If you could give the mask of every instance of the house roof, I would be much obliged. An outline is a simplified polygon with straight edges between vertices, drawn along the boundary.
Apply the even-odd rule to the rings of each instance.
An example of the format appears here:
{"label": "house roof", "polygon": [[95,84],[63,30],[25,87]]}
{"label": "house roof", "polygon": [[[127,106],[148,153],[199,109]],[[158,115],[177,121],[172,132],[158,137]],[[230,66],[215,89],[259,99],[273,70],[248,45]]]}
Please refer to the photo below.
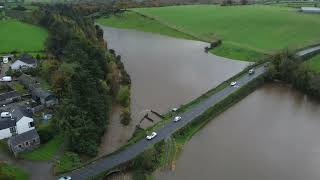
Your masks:
{"label": "house roof", "polygon": [[39,136],[36,130],[34,129],[29,131],[28,131],[24,133],[14,136],[10,137],[8,142],[9,142],[11,146],[15,146],[23,143],[27,141],[29,141],[33,139],[39,138]]}
{"label": "house roof", "polygon": [[3,101],[11,98],[15,98],[21,96],[15,91],[11,91],[9,92],[8,92],[0,94],[0,101]]}
{"label": "house roof", "polygon": [[19,60],[27,64],[36,64],[37,60],[30,55],[28,54],[24,54],[20,56],[17,60]]}
{"label": "house roof", "polygon": [[32,118],[33,114],[32,111],[25,106],[14,104],[13,105],[9,105],[1,108],[0,111],[1,112],[10,112],[12,117],[13,118],[17,121],[18,121],[23,117],[25,116],[26,117]]}
{"label": "house roof", "polygon": [[36,79],[28,75],[24,74],[22,74],[18,79],[18,81],[28,89],[31,90],[37,87],[38,87]]}
{"label": "house roof", "polygon": [[48,97],[54,95],[48,91],[44,90],[40,88],[35,88],[32,90],[32,94],[42,99],[44,99]]}
{"label": "house roof", "polygon": [[11,113],[13,118],[14,118],[18,121],[23,117],[25,116],[26,117],[32,118],[32,112],[31,110],[24,106],[18,105],[17,105],[10,111]]}
{"label": "house roof", "polygon": [[15,126],[16,126],[16,120],[9,117],[7,118],[1,118],[0,116],[0,130],[9,128]]}

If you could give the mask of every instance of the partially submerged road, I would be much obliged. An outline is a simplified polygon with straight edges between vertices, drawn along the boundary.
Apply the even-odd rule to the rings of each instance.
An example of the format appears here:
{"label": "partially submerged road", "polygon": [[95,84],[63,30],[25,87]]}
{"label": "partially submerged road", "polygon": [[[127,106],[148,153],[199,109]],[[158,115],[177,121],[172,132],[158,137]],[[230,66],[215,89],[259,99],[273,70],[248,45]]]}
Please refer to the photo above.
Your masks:
{"label": "partially submerged road", "polygon": [[143,139],[139,141],[135,144],[126,148],[118,153],[102,158],[87,165],[79,169],[77,169],[69,173],[68,175],[77,180],[83,180],[93,176],[95,176],[103,172],[132,159],[147,149],[152,145],[162,140],[171,135],[202,114],[207,110],[234,92],[240,87],[248,83],[266,72],[266,68],[262,65],[256,68],[254,74],[250,75],[247,73],[241,76],[237,81],[237,86],[229,86],[211,96],[205,100],[196,105],[189,110],[179,115],[183,118],[179,122],[175,123],[174,122],[170,122],[165,125],[157,131],[157,135],[154,139],[150,140]]}

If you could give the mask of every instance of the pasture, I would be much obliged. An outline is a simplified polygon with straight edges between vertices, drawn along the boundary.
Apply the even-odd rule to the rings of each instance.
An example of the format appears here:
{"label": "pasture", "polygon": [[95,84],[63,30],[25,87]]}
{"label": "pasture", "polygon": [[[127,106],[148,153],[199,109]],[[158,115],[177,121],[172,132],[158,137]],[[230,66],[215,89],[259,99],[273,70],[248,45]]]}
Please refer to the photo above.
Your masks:
{"label": "pasture", "polygon": [[[189,5],[187,6],[175,6],[151,8],[142,8],[130,9],[140,15],[139,19],[148,19],[148,21],[152,21],[168,28],[169,27],[184,34],[189,34],[190,36],[200,40],[210,42],[220,38],[223,41],[222,46],[212,51],[214,53],[220,55],[237,59],[253,61],[252,60],[285,48],[297,48],[318,42],[320,39],[320,19],[318,14],[305,14],[297,12],[297,10],[293,8],[275,6],[261,5],[237,6],[198,5]],[[137,14],[131,13],[127,13],[120,19],[128,18],[127,21],[115,21],[120,18],[114,16],[110,18],[104,18],[97,21],[110,26],[130,28],[146,31],[156,32],[161,34],[170,35],[162,32],[160,28],[149,29],[148,23],[139,25],[132,26],[131,16],[137,16]],[[179,37],[176,34],[172,36]]]}
{"label": "pasture", "polygon": [[48,36],[48,32],[43,28],[29,24],[24,23],[14,20],[0,20],[0,53],[6,53],[16,50],[14,51],[27,52],[36,52],[44,50],[44,46],[46,39]]}

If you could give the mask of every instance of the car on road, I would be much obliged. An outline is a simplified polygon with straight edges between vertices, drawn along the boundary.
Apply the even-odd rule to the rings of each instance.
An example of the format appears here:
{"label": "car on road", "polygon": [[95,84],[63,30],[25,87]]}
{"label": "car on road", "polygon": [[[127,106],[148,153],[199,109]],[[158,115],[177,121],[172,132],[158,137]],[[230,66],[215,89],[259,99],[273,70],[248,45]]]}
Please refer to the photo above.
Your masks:
{"label": "car on road", "polygon": [[234,81],[230,83],[230,86],[234,86],[238,83],[235,81]]}
{"label": "car on road", "polygon": [[145,139],[150,140],[157,136],[157,133],[156,132],[153,132],[149,135],[145,137],[147,138]]}
{"label": "car on road", "polygon": [[248,75],[251,75],[255,73],[255,70],[254,69],[250,69],[248,73],[250,74]]}
{"label": "car on road", "polygon": [[73,179],[69,176],[64,176],[62,177],[61,177],[57,180],[71,180]]}
{"label": "car on road", "polygon": [[176,122],[180,121],[181,120],[181,116],[176,116],[173,121]]}

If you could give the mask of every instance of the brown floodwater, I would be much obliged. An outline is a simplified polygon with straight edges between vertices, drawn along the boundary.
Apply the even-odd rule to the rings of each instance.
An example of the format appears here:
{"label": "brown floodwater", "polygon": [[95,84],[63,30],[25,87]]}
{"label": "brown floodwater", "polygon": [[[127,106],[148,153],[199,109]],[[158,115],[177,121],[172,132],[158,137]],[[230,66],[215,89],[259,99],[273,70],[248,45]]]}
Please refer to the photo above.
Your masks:
{"label": "brown floodwater", "polygon": [[250,180],[320,180],[320,110],[318,102],[284,85],[278,84],[268,84],[260,88],[216,118],[203,129],[194,136],[185,146],[176,163],[176,169],[173,171],[163,171],[156,174],[156,179],[163,180],[192,180],[196,179],[207,180],[219,179],[222,180],[233,180],[237,179]]}
{"label": "brown floodwater", "polygon": [[[162,113],[166,112],[172,108],[177,107],[188,102],[204,93],[240,71],[249,64],[246,62],[232,60],[205,53],[204,48],[209,44],[204,42],[180,39],[149,33],[132,30],[119,29],[101,26],[104,31],[104,37],[108,44],[108,48],[114,49],[117,54],[121,55],[124,65],[132,80],[131,95],[131,108],[133,121],[130,125],[129,132],[127,139],[131,136],[134,128],[149,109]],[[119,126],[114,125],[109,128],[118,128],[112,131],[119,134],[106,135],[106,139],[110,136],[114,137],[121,136],[122,138],[125,133],[119,133],[129,129],[122,130]],[[121,143],[108,143],[109,141],[102,139],[105,151],[108,147],[120,146]],[[146,121],[141,125],[145,127],[152,124]],[[151,116],[156,121],[160,120],[154,116]],[[117,142],[124,142],[122,139]]]}

